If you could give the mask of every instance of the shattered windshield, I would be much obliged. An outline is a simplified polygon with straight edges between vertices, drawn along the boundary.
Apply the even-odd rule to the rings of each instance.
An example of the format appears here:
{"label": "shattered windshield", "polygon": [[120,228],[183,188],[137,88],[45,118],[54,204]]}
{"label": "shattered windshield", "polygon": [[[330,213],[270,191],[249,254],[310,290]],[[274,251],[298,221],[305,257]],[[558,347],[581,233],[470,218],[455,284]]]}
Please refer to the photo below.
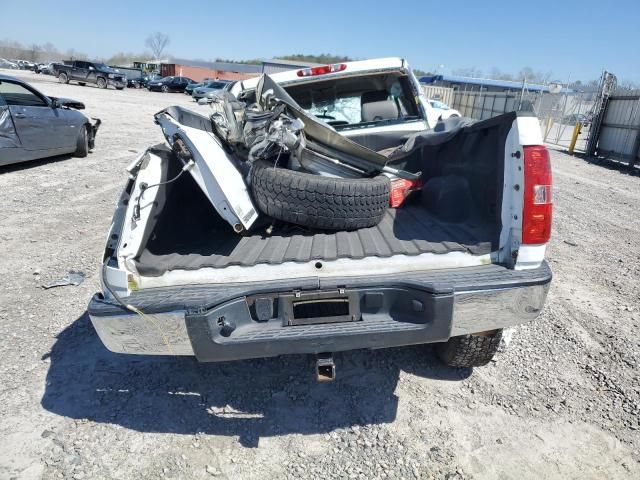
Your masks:
{"label": "shattered windshield", "polygon": [[350,96],[348,97],[338,98],[332,102],[320,102],[312,104],[306,111],[323,120],[333,120],[346,122],[351,124],[360,122],[361,115],[360,96]]}

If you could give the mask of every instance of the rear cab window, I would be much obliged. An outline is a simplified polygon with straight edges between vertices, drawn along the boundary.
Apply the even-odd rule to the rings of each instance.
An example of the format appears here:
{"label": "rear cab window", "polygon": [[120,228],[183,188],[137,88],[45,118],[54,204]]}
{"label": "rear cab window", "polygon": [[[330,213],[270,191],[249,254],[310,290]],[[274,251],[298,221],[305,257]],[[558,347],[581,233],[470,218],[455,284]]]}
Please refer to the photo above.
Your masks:
{"label": "rear cab window", "polygon": [[400,73],[387,72],[382,74],[372,74],[348,78],[342,77],[321,81],[283,86],[287,91],[304,110],[339,130],[404,123],[421,119],[420,113],[413,97],[408,76]]}

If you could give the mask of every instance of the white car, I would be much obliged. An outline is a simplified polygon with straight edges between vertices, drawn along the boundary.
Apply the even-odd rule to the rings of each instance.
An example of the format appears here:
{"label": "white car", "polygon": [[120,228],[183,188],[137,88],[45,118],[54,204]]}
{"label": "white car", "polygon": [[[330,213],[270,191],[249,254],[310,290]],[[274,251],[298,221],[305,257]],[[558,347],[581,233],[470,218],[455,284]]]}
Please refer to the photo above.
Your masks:
{"label": "white car", "polygon": [[435,99],[429,99],[428,101],[429,103],[438,114],[439,112],[439,118],[442,118],[444,120],[453,117],[462,117],[459,111],[451,108],[446,104]]}
{"label": "white car", "polygon": [[0,68],[11,69],[19,69],[19,66],[15,63],[3,58],[0,58]]}

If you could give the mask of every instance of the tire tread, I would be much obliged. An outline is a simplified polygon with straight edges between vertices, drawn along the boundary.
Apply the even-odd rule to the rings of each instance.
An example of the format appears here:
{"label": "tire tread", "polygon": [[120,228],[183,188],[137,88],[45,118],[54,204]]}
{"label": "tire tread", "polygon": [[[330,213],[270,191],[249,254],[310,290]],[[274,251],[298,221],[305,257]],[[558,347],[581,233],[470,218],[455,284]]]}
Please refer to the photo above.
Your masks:
{"label": "tire tread", "polygon": [[254,198],[259,209],[271,217],[284,221],[314,228],[337,230],[352,230],[375,226],[382,220],[389,203],[390,180],[382,175],[372,178],[354,179],[331,178],[280,168],[274,168],[273,164],[261,160],[254,163],[251,174],[251,186]]}
{"label": "tire tread", "polygon": [[450,338],[447,342],[437,345],[436,349],[439,357],[446,364],[453,367],[460,367],[464,368],[484,366],[492,360],[499,347],[502,336],[502,330],[498,330],[493,336],[485,336],[463,335]]}

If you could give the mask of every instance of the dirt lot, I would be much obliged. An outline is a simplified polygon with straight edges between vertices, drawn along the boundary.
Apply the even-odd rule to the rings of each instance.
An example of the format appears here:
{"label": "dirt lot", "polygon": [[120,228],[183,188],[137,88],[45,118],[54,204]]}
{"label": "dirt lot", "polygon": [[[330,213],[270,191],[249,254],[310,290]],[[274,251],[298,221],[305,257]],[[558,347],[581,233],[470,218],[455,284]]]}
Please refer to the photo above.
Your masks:
{"label": "dirt lot", "polygon": [[[640,268],[640,178],[554,151],[555,199],[555,230],[548,256],[555,275],[546,310],[537,322],[517,330],[509,349],[488,366],[472,371],[440,367],[429,347],[418,347],[344,353],[337,356],[338,380],[332,384],[317,385],[312,378],[312,358],[297,356],[222,364],[199,364],[191,359],[125,357],[106,352],[92,329],[85,310],[91,294],[99,289],[98,262],[116,198],[125,182],[124,166],[148,145],[163,139],[151,115],[166,105],[191,103],[186,95],[112,90],[57,84],[52,77],[21,74],[47,94],[84,100],[89,114],[104,120],[94,153],[85,159],[65,157],[0,170],[0,459],[0,478],[236,479],[297,478],[436,478],[441,479],[640,478],[640,382],[639,378]],[[81,285],[44,290],[41,285],[72,270],[83,271],[88,277]]]}

